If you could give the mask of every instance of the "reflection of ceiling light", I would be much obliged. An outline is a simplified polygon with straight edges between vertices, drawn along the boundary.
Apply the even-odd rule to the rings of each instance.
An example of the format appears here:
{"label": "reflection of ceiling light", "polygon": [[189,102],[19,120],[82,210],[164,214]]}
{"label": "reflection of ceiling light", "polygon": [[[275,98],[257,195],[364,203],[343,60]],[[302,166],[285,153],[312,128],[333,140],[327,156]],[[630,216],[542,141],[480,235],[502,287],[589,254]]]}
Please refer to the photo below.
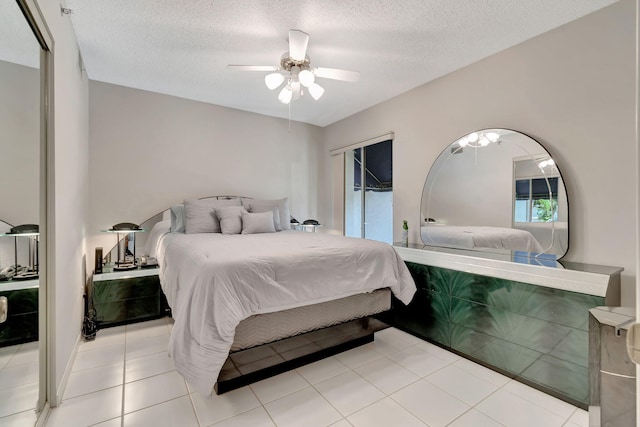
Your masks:
{"label": "reflection of ceiling light", "polygon": [[458,140],[457,143],[460,147],[464,147],[468,146],[477,148],[487,146],[491,143],[496,143],[499,139],[499,134],[495,132],[491,132],[483,133],[474,132]]}
{"label": "reflection of ceiling light", "polygon": [[538,167],[541,169],[543,169],[548,166],[552,166],[556,164],[555,163],[553,159],[549,158],[549,159],[542,161],[538,163]]}

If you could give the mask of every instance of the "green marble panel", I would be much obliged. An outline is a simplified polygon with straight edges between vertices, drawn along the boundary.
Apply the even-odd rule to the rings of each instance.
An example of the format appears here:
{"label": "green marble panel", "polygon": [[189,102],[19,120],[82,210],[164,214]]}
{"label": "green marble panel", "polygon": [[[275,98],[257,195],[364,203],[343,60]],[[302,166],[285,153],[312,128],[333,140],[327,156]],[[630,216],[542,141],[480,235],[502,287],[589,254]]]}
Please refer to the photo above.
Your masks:
{"label": "green marble panel", "polygon": [[588,332],[580,330],[574,329],[549,353],[550,356],[564,361],[568,361],[585,368],[589,366],[588,356],[589,336]]}
{"label": "green marble panel", "polygon": [[[431,285],[433,290],[455,296],[463,290],[468,290],[473,288],[481,294],[484,293],[483,286],[476,286],[485,280],[482,276],[475,275],[470,273],[434,267],[429,266],[429,272],[431,281]],[[478,294],[478,298],[482,298],[482,296]]]}
{"label": "green marble panel", "polygon": [[26,342],[34,341],[38,339],[38,288],[30,288],[7,291],[0,291],[0,296],[7,296],[8,304],[8,312],[7,319],[4,323],[0,324],[0,347],[8,346]]}
{"label": "green marble panel", "polygon": [[524,371],[521,376],[526,379],[534,382],[585,404],[589,404],[589,392],[588,369],[587,367],[574,364],[565,360],[561,360],[548,355],[543,355]]}
{"label": "green marble panel", "polygon": [[452,325],[451,346],[452,348],[495,367],[502,370],[515,374],[520,374],[538,359],[543,354],[510,342],[492,337],[477,331],[472,330],[458,325]]}
{"label": "green marble panel", "polygon": [[515,313],[457,298],[451,298],[451,321],[456,324],[514,344],[541,352],[548,353],[570,334],[572,329]]}

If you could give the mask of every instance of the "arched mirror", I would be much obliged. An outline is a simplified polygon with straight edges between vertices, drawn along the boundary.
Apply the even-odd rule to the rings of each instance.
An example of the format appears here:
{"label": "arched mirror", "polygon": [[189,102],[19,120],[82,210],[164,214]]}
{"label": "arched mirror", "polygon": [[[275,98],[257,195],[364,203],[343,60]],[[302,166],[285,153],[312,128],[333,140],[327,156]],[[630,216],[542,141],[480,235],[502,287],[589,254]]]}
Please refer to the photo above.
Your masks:
{"label": "arched mirror", "polygon": [[490,252],[511,253],[556,260],[565,255],[568,249],[568,204],[566,190],[558,165],[545,148],[532,138],[522,133],[506,129],[483,129],[465,135],[449,144],[432,165],[424,186],[421,207],[421,238],[424,244],[430,246]]}
{"label": "arched mirror", "polygon": [[47,101],[49,90],[48,82],[50,58],[47,48],[51,40],[33,0],[0,1],[0,158],[4,159],[0,172],[0,238],[0,425],[35,425],[47,401],[46,360],[46,217],[46,151],[51,128],[47,124],[47,112],[51,107]]}

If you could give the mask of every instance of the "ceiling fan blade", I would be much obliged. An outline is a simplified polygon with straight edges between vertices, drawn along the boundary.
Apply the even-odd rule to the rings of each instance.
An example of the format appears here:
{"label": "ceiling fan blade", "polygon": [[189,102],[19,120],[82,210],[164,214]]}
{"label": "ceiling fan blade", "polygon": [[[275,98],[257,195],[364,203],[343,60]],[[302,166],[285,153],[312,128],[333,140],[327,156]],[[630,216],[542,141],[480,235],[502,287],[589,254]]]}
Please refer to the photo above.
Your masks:
{"label": "ceiling fan blade", "polygon": [[356,71],[320,67],[316,67],[314,70],[314,74],[318,77],[339,80],[353,82],[359,81],[360,73]]}
{"label": "ceiling fan blade", "polygon": [[277,71],[279,67],[275,66],[267,66],[247,65],[227,65],[227,69],[232,69],[240,71]]}
{"label": "ceiling fan blade", "polygon": [[309,35],[303,31],[297,30],[289,30],[289,55],[293,60],[298,61],[303,61],[306,56],[307,47],[309,39]]}

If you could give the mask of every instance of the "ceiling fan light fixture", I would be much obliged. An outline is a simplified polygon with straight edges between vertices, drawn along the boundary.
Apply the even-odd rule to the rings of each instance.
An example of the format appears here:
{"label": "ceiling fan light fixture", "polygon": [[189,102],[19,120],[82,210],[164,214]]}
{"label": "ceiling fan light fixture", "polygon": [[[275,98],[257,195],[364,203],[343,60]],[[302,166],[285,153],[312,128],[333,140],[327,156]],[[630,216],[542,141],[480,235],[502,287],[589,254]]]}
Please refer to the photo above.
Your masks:
{"label": "ceiling fan light fixture", "polygon": [[306,87],[310,87],[315,81],[315,75],[309,70],[302,70],[298,75],[299,80],[302,85]]}
{"label": "ceiling fan light fixture", "polygon": [[293,81],[291,84],[292,96],[292,100],[295,101],[299,99],[302,94],[301,89],[301,85],[299,81]]}
{"label": "ceiling fan light fixture", "polygon": [[321,98],[325,91],[321,86],[316,83],[312,83],[308,88],[309,92],[314,99],[315,100],[317,100]]}
{"label": "ceiling fan light fixture", "polygon": [[278,96],[278,100],[284,104],[289,104],[291,101],[293,96],[293,92],[290,86],[286,85],[280,92]]}
{"label": "ceiling fan light fixture", "polygon": [[268,88],[268,89],[273,90],[280,86],[283,82],[284,81],[284,77],[281,73],[277,72],[273,73],[272,73],[265,76],[265,83]]}

